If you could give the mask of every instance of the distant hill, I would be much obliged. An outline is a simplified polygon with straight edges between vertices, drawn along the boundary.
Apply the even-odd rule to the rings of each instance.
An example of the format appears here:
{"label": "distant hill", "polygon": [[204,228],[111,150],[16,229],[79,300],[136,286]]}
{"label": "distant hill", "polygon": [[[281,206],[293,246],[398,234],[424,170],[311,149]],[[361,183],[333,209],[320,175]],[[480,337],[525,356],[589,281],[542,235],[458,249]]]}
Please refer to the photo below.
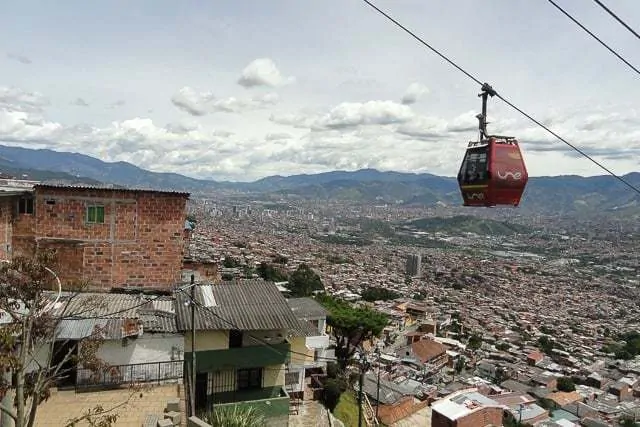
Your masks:
{"label": "distant hill", "polygon": [[42,171],[60,172],[96,182],[110,183],[130,187],[181,190],[202,190],[215,183],[209,181],[190,178],[179,174],[151,172],[126,162],[105,162],[86,155],[75,153],[61,152],[45,149],[32,149],[4,146],[0,146],[0,168],[6,165],[16,169],[31,171],[32,176],[41,175]]}
{"label": "distant hill", "polygon": [[[0,145],[0,171],[18,176],[26,174],[33,179],[43,180],[58,179],[63,181],[92,183],[101,182],[130,187],[164,189],[206,193],[224,190],[267,195],[278,197],[289,196],[299,198],[321,200],[336,199],[378,204],[382,203],[431,206],[438,204],[461,206],[461,198],[455,178],[423,173],[382,172],[374,169],[365,169],[354,171],[335,171],[323,173],[286,176],[272,176],[248,183],[226,182],[195,179],[180,174],[151,172],[126,162],[105,162],[83,154],[3,146]],[[623,212],[640,213],[640,196],[611,176],[581,177],[577,176],[531,177],[518,211],[525,213],[584,213]],[[634,172],[623,177],[640,188],[640,173]]]}
{"label": "distant hill", "polygon": [[433,217],[420,219],[412,221],[406,224],[419,230],[432,232],[463,233],[469,232],[481,235],[507,235],[529,233],[531,229],[522,225],[464,215],[449,217]]}

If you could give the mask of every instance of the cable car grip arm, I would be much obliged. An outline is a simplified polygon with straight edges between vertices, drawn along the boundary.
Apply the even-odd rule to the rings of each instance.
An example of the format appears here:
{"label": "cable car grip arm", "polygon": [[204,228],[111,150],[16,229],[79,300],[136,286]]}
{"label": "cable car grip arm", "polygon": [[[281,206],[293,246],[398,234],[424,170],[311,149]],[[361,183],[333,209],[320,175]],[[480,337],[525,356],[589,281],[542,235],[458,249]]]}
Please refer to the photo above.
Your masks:
{"label": "cable car grip arm", "polygon": [[488,137],[487,128],[487,100],[490,95],[492,97],[498,94],[492,87],[492,86],[485,82],[481,87],[481,92],[478,96],[482,98],[482,113],[476,116],[479,121],[479,126],[480,136],[481,140]]}

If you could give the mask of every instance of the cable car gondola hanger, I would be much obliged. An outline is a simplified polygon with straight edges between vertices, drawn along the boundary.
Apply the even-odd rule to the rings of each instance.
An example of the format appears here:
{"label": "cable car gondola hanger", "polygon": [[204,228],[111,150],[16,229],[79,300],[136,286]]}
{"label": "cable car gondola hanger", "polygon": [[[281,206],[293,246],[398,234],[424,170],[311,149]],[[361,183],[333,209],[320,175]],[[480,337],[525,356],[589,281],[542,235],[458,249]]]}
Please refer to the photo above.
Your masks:
{"label": "cable car gondola hanger", "polygon": [[[640,187],[637,187],[626,179],[612,171],[603,164],[564,138],[544,124],[497,92],[491,89],[492,96],[495,96],[501,100],[510,107],[519,113],[569,147],[636,193],[640,195]],[[375,5],[371,0],[362,0],[366,4],[416,40],[421,44],[462,73],[471,80],[480,85],[485,89],[491,88],[487,83],[483,84],[482,81],[448,57],[398,21]],[[474,206],[492,206],[491,203],[476,204]],[[484,127],[482,128],[486,130],[486,123],[483,122]],[[518,204],[511,203],[512,207]],[[491,95],[488,91],[486,95]],[[472,206],[468,203],[467,206]]]}
{"label": "cable car gondola hanger", "polygon": [[511,136],[489,135],[487,131],[487,102],[489,96],[494,97],[497,93],[489,84],[484,83],[478,96],[482,98],[482,112],[476,116],[479,122],[479,136],[478,141],[469,142],[457,177],[463,199],[463,206],[491,207],[500,205],[518,207],[528,180],[528,174],[517,139]]}

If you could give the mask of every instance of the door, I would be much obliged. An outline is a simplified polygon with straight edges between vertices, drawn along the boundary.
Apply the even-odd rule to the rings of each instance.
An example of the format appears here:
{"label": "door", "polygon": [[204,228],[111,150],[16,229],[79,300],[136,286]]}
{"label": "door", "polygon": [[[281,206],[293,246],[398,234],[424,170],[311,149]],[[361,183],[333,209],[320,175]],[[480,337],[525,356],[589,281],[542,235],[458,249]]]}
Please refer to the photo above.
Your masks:
{"label": "door", "polygon": [[207,387],[208,373],[196,373],[195,396],[195,400],[196,412],[207,409]]}

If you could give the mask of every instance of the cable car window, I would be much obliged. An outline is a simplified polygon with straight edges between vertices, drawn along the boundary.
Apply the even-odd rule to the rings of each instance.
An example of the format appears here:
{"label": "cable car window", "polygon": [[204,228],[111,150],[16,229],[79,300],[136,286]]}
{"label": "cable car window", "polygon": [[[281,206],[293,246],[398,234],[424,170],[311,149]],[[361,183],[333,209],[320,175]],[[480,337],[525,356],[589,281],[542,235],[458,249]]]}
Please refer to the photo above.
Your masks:
{"label": "cable car window", "polygon": [[469,184],[483,181],[487,179],[488,164],[487,163],[487,151],[479,152],[475,152],[468,152],[463,167],[463,179],[465,183]]}

